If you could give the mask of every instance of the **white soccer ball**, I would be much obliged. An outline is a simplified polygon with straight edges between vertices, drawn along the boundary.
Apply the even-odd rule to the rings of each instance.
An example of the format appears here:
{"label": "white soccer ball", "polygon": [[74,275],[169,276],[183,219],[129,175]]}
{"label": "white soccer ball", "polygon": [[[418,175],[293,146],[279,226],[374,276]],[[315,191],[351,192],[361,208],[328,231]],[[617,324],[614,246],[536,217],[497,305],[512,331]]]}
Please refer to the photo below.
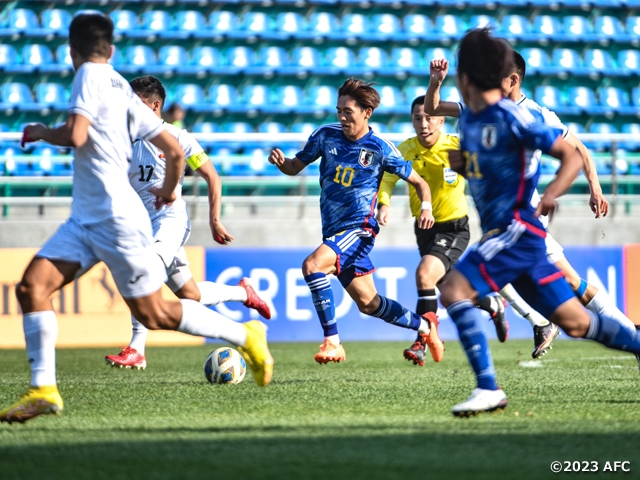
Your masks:
{"label": "white soccer ball", "polygon": [[205,361],[203,366],[205,377],[210,384],[239,384],[243,379],[246,372],[246,364],[244,359],[238,351],[232,348],[224,347],[215,350],[209,354]]}

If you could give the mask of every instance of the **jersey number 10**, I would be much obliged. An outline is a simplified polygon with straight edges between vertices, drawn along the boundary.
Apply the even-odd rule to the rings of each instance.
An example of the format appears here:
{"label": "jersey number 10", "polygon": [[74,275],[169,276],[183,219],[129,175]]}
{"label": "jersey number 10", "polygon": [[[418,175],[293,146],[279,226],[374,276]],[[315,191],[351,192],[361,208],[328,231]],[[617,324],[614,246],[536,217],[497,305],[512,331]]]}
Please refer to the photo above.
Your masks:
{"label": "jersey number 10", "polygon": [[333,181],[336,183],[340,183],[344,186],[347,187],[351,186],[355,172],[355,170],[351,167],[344,167],[341,165],[336,166],[336,173],[335,177]]}

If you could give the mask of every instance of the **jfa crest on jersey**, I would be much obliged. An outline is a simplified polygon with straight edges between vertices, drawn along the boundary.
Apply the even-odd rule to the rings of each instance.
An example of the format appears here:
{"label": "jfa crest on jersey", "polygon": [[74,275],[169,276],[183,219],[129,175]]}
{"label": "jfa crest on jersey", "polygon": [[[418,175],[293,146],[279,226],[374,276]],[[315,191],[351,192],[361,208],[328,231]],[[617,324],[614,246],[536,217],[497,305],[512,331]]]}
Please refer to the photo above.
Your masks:
{"label": "jfa crest on jersey", "polygon": [[492,149],[496,145],[497,141],[497,125],[493,124],[482,125],[482,132],[481,136],[482,144],[485,149]]}
{"label": "jfa crest on jersey", "polygon": [[320,203],[324,237],[330,237],[350,228],[362,228],[376,234],[379,228],[373,214],[380,182],[385,171],[395,174],[404,179],[408,178],[412,169],[411,163],[404,160],[401,154],[392,143],[378,136],[371,130],[356,142],[345,137],[340,124],[333,124],[320,127],[311,135],[303,150],[295,156],[307,166],[321,156],[320,173],[321,196]]}

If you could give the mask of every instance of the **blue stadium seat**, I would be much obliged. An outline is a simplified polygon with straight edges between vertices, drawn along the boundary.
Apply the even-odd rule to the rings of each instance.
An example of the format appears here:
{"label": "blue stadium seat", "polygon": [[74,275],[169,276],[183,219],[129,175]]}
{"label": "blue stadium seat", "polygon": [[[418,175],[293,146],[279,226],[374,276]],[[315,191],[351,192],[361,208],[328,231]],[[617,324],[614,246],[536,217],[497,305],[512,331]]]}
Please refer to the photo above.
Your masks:
{"label": "blue stadium seat", "polygon": [[288,63],[287,53],[283,48],[274,46],[266,46],[268,47],[263,47],[258,51],[256,56],[257,58],[253,65],[245,69],[245,73],[251,75],[262,75],[282,70]]}
{"label": "blue stadium seat", "polygon": [[122,53],[122,59],[114,58],[114,65],[118,65],[118,69],[121,73],[138,74],[143,72],[146,68],[157,64],[156,55],[151,47],[143,45],[136,45],[134,46],[126,47]]}
{"label": "blue stadium seat", "polygon": [[294,112],[304,103],[302,90],[298,87],[289,85],[290,86],[281,86],[276,90],[274,99],[271,109],[279,113]]}
{"label": "blue stadium seat", "polygon": [[302,133],[309,136],[317,129],[319,125],[313,123],[307,122],[296,122],[291,127],[291,131],[294,133]]}
{"label": "blue stadium seat", "polygon": [[[534,99],[538,104],[547,108],[559,114],[565,113],[569,113],[567,110],[567,106],[563,95],[559,89],[553,86],[547,86],[539,86],[535,88]],[[579,113],[579,109],[575,108],[572,112]]]}
{"label": "blue stadium seat", "polygon": [[187,68],[183,67],[183,71],[186,73],[193,73],[206,72],[217,73],[226,71],[222,66],[223,64],[221,54],[217,48],[206,46],[201,46],[193,49],[191,56],[191,60]]}
{"label": "blue stadium seat", "polygon": [[198,33],[206,30],[206,21],[204,15],[197,11],[180,11],[175,16],[175,21],[174,25],[177,30],[194,36]]}
{"label": "blue stadium seat", "polygon": [[618,52],[617,61],[618,69],[620,73],[628,76],[633,73],[637,73],[640,69],[640,53],[636,50],[622,50]]}
{"label": "blue stadium seat", "polygon": [[276,17],[275,23],[276,25],[276,31],[283,33],[286,37],[301,38],[306,37],[305,33],[307,29],[304,17],[298,13],[292,12],[281,12]]}
{"label": "blue stadium seat", "polygon": [[[222,125],[221,131],[225,133],[252,133],[256,130],[247,122],[230,122]],[[219,147],[226,147],[231,149],[236,150],[240,148],[244,148],[245,144],[241,142],[237,142],[219,142]]]}
{"label": "blue stadium seat", "polygon": [[389,129],[386,124],[385,124],[378,122],[369,122],[369,126],[373,131],[373,132],[377,134],[388,133]]}
{"label": "blue stadium seat", "polygon": [[505,15],[502,20],[501,29],[502,35],[508,38],[514,38],[518,39],[524,37],[530,33],[531,29],[529,22],[526,17],[519,15]]}
{"label": "blue stadium seat", "polygon": [[[412,103],[414,99],[420,96],[425,95],[426,91],[426,86],[408,86],[403,89],[403,93],[406,100],[408,104]],[[406,112],[409,113],[409,111]]]}
{"label": "blue stadium seat", "polygon": [[460,38],[466,30],[466,27],[458,15],[445,14],[447,15],[439,15],[436,19],[434,31],[439,35],[450,38],[456,39]]}
{"label": "blue stadium seat", "polygon": [[548,54],[543,49],[537,48],[525,48],[519,52],[525,60],[527,67],[527,73],[534,73],[539,71],[545,67],[551,64],[551,60]]}
{"label": "blue stadium seat", "polygon": [[640,40],[640,16],[636,15],[630,15],[627,19],[625,23],[626,29],[626,38],[629,40]]}
{"label": "blue stadium seat", "polygon": [[166,36],[172,28],[172,20],[170,15],[166,11],[158,10],[151,10],[143,13],[141,17],[141,29],[146,30],[146,34],[154,33],[160,36]]}
{"label": "blue stadium seat", "polygon": [[60,69],[67,70],[73,70],[73,65],[72,60],[70,54],[70,50],[68,45],[60,45],[56,50],[56,63]]}
{"label": "blue stadium seat", "polygon": [[585,17],[572,15],[563,18],[564,34],[564,41],[589,41],[594,39],[591,23]]}
{"label": "blue stadium seat", "polygon": [[133,12],[128,10],[113,10],[109,14],[114,24],[114,33],[125,36],[137,36],[136,33],[139,28],[138,16]]}
{"label": "blue stadium seat", "polygon": [[[621,133],[629,134],[633,134],[637,140],[629,142],[621,142],[620,147],[628,151],[636,151],[640,150],[640,124],[636,123],[631,124],[624,124],[621,130]],[[635,173],[640,173],[639,171]]]}
{"label": "blue stadium seat", "polygon": [[280,70],[283,73],[298,75],[307,72],[313,71],[320,66],[321,61],[319,52],[314,47],[297,47],[292,50],[291,55],[291,59],[288,65]]}
{"label": "blue stadium seat", "polygon": [[428,66],[423,65],[420,54],[414,48],[403,47],[405,48],[394,48],[391,52],[391,58],[388,64],[397,71],[408,72],[419,75],[421,74],[428,75],[429,71]]}
{"label": "blue stadium seat", "polygon": [[619,109],[620,113],[626,115],[635,115],[640,117],[640,87],[634,87],[631,92],[630,105]]}
{"label": "blue stadium seat", "polygon": [[10,45],[2,44],[0,46],[0,71],[4,71],[9,70],[18,63],[18,55],[14,47]]}
{"label": "blue stadium seat", "polygon": [[[210,122],[204,122],[200,123],[196,123],[193,127],[192,131],[195,133],[217,133],[221,131],[220,126],[217,124]],[[218,146],[219,142],[199,139],[198,141],[202,147],[206,149],[210,149]]]}
{"label": "blue stadium seat", "polygon": [[318,12],[312,14],[309,19],[308,28],[309,33],[315,37],[341,38],[341,23],[335,15],[325,12]]}
{"label": "blue stadium seat", "polygon": [[248,12],[242,18],[240,36],[248,37],[263,36],[270,31],[270,20],[267,14],[260,12]]}
{"label": "blue stadium seat", "polygon": [[246,47],[242,46],[237,46],[239,47],[234,47],[228,50],[226,55],[227,59],[227,68],[237,73],[237,72],[241,71],[254,64],[253,55],[253,51]]}
{"label": "blue stadium seat", "polygon": [[474,15],[470,17],[467,27],[469,29],[489,27],[494,31],[499,32],[500,24],[496,21],[494,17],[487,15]]}
{"label": "blue stadium seat", "polygon": [[571,133],[575,134],[579,134],[587,132],[586,131],[586,130],[582,124],[575,122],[569,122],[565,124]]}
{"label": "blue stadium seat", "polygon": [[370,23],[372,26],[373,37],[380,39],[399,40],[405,37],[401,33],[401,24],[399,19],[397,16],[390,14],[377,14],[372,16]]}
{"label": "blue stadium seat", "polygon": [[346,14],[342,16],[342,31],[347,38],[354,37],[358,38],[373,35],[373,33],[368,30],[369,21],[364,15],[356,13],[357,14]]}
{"label": "blue stadium seat", "polygon": [[314,73],[329,74],[335,74],[346,71],[348,69],[356,66],[357,62],[353,51],[345,47],[336,47],[327,49],[321,66],[314,69]]}
{"label": "blue stadium seat", "polygon": [[21,54],[24,67],[28,72],[35,71],[45,71],[54,65],[54,60],[52,52],[48,47],[41,45],[27,45],[22,48]]}
{"label": "blue stadium seat", "polygon": [[428,68],[429,63],[433,60],[438,59],[445,59],[449,61],[449,74],[451,74],[454,69],[454,65],[456,57],[454,52],[448,49],[437,47],[439,48],[431,48],[426,50],[425,55],[425,62]]}
{"label": "blue stadium seat", "polygon": [[612,57],[607,51],[600,49],[586,49],[584,55],[584,64],[589,73],[606,73],[607,76],[615,74],[616,67]]}
{"label": "blue stadium seat", "polygon": [[396,87],[386,86],[379,86],[377,89],[380,95],[380,105],[377,111],[384,113],[404,113],[409,110],[401,93]]}
{"label": "blue stadium seat", "polygon": [[248,85],[243,88],[242,95],[243,100],[241,105],[231,106],[230,111],[246,111],[265,110],[269,103],[270,93],[268,87],[261,85]]}
{"label": "blue stadium seat", "polygon": [[440,89],[440,96],[442,101],[453,102],[463,102],[459,92],[457,88],[452,86],[445,86]]}
{"label": "blue stadium seat", "polygon": [[224,110],[227,110],[232,107],[236,107],[238,104],[238,94],[235,86],[223,84],[211,86],[209,92],[209,104],[214,112],[220,112]]}
{"label": "blue stadium seat", "polygon": [[[608,134],[619,133],[615,127],[609,123],[593,123],[589,128],[589,133],[595,133]],[[588,148],[600,151],[609,151],[611,144],[609,141],[591,141],[587,142],[584,142],[586,147]],[[600,162],[596,162],[596,170],[599,175],[606,175],[611,173],[611,166]]]}
{"label": "blue stadium seat", "polygon": [[37,15],[31,10],[22,8],[18,8],[9,11],[7,23],[7,29],[12,32],[25,33],[28,35],[37,34],[40,27],[39,21]]}
{"label": "blue stadium seat", "polygon": [[[239,29],[237,16],[234,12],[226,11],[215,11],[209,15],[209,31],[213,37],[227,34],[237,31]],[[206,34],[202,31],[202,35]]]}
{"label": "blue stadium seat", "polygon": [[410,14],[405,16],[403,20],[404,34],[407,39],[425,39],[434,34],[434,24],[428,16],[420,14]]}
{"label": "blue stadium seat", "polygon": [[618,18],[610,16],[596,16],[594,24],[594,34],[601,39],[612,39],[621,38],[624,34],[624,27],[622,23]]}
{"label": "blue stadium seat", "polygon": [[[258,133],[266,133],[276,135],[287,132],[287,128],[284,124],[277,122],[262,122],[258,127]],[[263,148],[271,148],[276,145],[279,145],[281,149],[291,147],[291,142],[282,142],[275,140],[265,141],[255,143]],[[294,141],[294,148],[297,144]]]}
{"label": "blue stadium seat", "polygon": [[1,98],[0,109],[7,110],[13,109],[30,111],[37,110],[37,106],[34,102],[33,96],[31,91],[27,85],[22,83],[5,83],[0,88]]}
{"label": "blue stadium seat", "polygon": [[299,109],[299,113],[314,113],[319,112],[330,113],[334,113],[337,105],[337,91],[334,87],[328,86],[313,86],[308,91],[305,100],[305,104],[306,108],[302,107]]}
{"label": "blue stadium seat", "polygon": [[46,106],[54,109],[63,111],[68,109],[68,103],[67,90],[62,85],[55,83],[42,83],[35,86],[36,100],[41,106]]}
{"label": "blue stadium seat", "polygon": [[562,73],[580,74],[584,75],[587,71],[583,66],[582,59],[578,53],[574,50],[566,48],[557,48],[553,50],[552,54],[551,65],[540,67],[540,72],[546,75]]}
{"label": "blue stadium seat", "polygon": [[408,138],[415,135],[415,131],[411,122],[397,122],[392,125],[391,132],[393,133],[406,134]]}
{"label": "blue stadium seat", "polygon": [[184,72],[184,67],[189,64],[189,58],[187,52],[183,47],[175,45],[170,46],[164,46],[159,49],[158,54],[158,64],[153,66],[149,66],[145,68],[145,72],[151,74],[159,74],[173,72]]}
{"label": "blue stadium seat", "polygon": [[359,50],[355,68],[348,68],[346,72],[350,75],[361,75],[367,72],[386,73],[392,72],[392,70],[387,67],[389,61],[387,53],[383,49],[376,47],[364,47]]}
{"label": "blue stadium seat", "polygon": [[599,89],[598,96],[600,101],[599,103],[604,109],[603,113],[614,111],[619,112],[625,107],[629,107],[630,103],[629,96],[627,92],[614,87],[604,87]]}
{"label": "blue stadium seat", "polygon": [[558,18],[550,15],[534,16],[531,32],[534,39],[541,40],[547,39],[560,40],[563,34],[563,28],[561,23]]}
{"label": "blue stadium seat", "polygon": [[71,21],[71,14],[65,10],[57,9],[48,9],[43,11],[41,15],[42,21],[42,28],[45,33],[55,33],[66,36],[68,33],[68,28]]}
{"label": "blue stadium seat", "polygon": [[598,106],[594,92],[590,88],[584,87],[570,87],[567,92],[567,100],[568,105],[578,107],[583,112],[591,114],[594,112],[600,112],[601,110]]}
{"label": "blue stadium seat", "polygon": [[172,97],[172,102],[175,102],[179,104],[183,107],[189,109],[204,103],[204,94],[200,86],[196,84],[182,84],[175,87]]}

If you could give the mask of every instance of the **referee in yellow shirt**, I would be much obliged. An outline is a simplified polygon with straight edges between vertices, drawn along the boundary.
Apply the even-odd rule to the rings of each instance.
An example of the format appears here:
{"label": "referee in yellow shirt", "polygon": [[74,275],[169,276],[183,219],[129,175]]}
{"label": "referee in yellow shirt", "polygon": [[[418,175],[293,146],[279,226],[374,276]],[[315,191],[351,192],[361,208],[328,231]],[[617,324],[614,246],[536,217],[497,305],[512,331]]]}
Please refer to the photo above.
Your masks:
{"label": "referee in yellow shirt", "polygon": [[[432,196],[432,210],[435,221],[433,228],[425,230],[417,228],[417,223],[414,229],[421,259],[416,271],[416,281],[418,292],[418,301],[416,313],[420,315],[429,312],[437,313],[438,304],[436,287],[455,264],[467,247],[470,239],[468,220],[468,208],[465,192],[465,179],[450,168],[448,151],[460,149],[459,138],[440,131],[444,123],[444,116],[428,116],[424,110],[424,96],[420,96],[413,101],[411,108],[413,126],[417,135],[400,144],[398,148],[403,155],[404,159],[413,163],[413,168],[429,185]],[[395,175],[384,173],[378,195],[378,210],[377,219],[380,225],[385,226],[389,217],[390,197],[399,178]],[[416,342],[403,352],[406,359],[423,366],[425,357],[425,344],[419,335]],[[479,306],[489,312],[495,321],[499,315],[502,323],[504,316],[504,304],[492,297],[486,297]],[[410,187],[410,204],[413,217],[419,218],[422,206],[414,188]]]}

